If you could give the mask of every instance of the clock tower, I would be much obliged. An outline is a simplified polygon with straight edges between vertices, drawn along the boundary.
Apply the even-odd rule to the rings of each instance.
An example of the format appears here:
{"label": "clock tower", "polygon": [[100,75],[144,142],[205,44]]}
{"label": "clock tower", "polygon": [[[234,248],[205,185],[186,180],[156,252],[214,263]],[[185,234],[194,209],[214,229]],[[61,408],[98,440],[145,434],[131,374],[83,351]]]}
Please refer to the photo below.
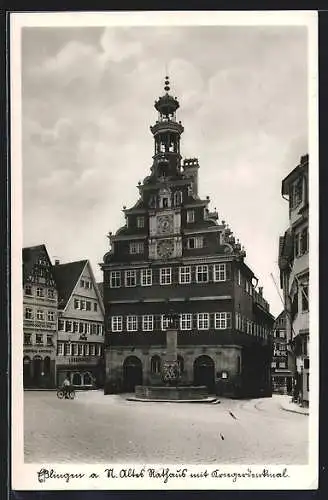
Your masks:
{"label": "clock tower", "polygon": [[[101,265],[104,275],[105,330],[106,392],[124,391],[133,392],[135,385],[161,383],[161,365],[166,359],[166,331],[169,327],[167,321],[172,311],[178,319],[177,350],[182,384],[207,385],[211,393],[224,379],[222,391],[226,394],[248,393],[257,394],[268,391],[270,372],[269,360],[271,353],[267,340],[271,317],[264,299],[260,298],[262,319],[257,319],[253,309],[255,276],[244,262],[245,251],[224,221],[218,222],[218,212],[209,210],[210,199],[198,196],[198,158],[182,159],[180,145],[184,127],[177,117],[180,102],[171,93],[169,78],[165,77],[163,95],[156,100],[154,105],[158,119],[150,128],[153,137],[154,147],[150,172],[138,185],[139,198],[132,207],[122,207],[126,223],[114,233],[109,233],[110,247]],[[254,332],[261,332],[260,342]]]}

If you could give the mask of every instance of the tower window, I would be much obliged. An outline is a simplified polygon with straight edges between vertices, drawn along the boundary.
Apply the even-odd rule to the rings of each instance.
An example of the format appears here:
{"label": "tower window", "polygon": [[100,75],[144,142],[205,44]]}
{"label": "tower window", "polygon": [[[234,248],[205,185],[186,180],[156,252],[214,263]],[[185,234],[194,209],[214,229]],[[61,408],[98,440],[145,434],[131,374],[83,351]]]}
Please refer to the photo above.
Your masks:
{"label": "tower window", "polygon": [[168,329],[170,325],[170,318],[165,315],[161,315],[161,330],[164,331]]}
{"label": "tower window", "polygon": [[197,236],[199,237],[188,238],[187,243],[187,248],[190,249],[194,249],[203,248],[203,236]]}
{"label": "tower window", "polygon": [[142,318],[142,327],[143,331],[152,331],[153,329],[153,316],[151,315],[143,315]]}
{"label": "tower window", "polygon": [[125,271],[125,286],[128,287],[132,287],[136,286],[136,271],[134,270],[127,270],[129,271]]}
{"label": "tower window", "polygon": [[171,284],[172,280],[171,279],[171,268],[161,268],[160,271],[160,284],[163,285]]}
{"label": "tower window", "polygon": [[144,243],[142,242],[131,242],[130,245],[130,254],[139,254],[143,253],[144,249]]}
{"label": "tower window", "polygon": [[110,274],[110,287],[113,288],[119,288],[121,285],[121,272],[119,271],[112,271]]}
{"label": "tower window", "polygon": [[122,316],[112,316],[111,321],[111,328],[113,332],[121,332],[123,329],[123,320]]}
{"label": "tower window", "polygon": [[152,284],[152,270],[150,269],[141,269],[140,274],[140,280],[141,286],[151,286]]}
{"label": "tower window", "polygon": [[222,264],[215,264],[213,267],[213,278],[214,282],[225,281],[226,279],[226,264],[224,263]]}
{"label": "tower window", "polygon": [[200,330],[208,330],[209,328],[209,313],[199,313],[197,316],[197,328]]}
{"label": "tower window", "polygon": [[215,313],[214,320],[214,325],[215,329],[224,329],[231,328],[231,313],[227,312],[222,312],[220,313]]}
{"label": "tower window", "polygon": [[181,266],[183,267],[179,267],[179,282],[180,284],[184,284],[191,283],[191,267],[189,266]]}
{"label": "tower window", "polygon": [[190,313],[182,313],[180,316],[180,329],[183,330],[191,330],[192,328],[192,314]]}
{"label": "tower window", "polygon": [[127,317],[127,331],[137,331],[138,327],[138,317],[135,315],[130,315],[128,316]]}
{"label": "tower window", "polygon": [[145,221],[144,217],[140,216],[141,217],[137,217],[137,227],[140,228],[144,228],[145,222]]}
{"label": "tower window", "polygon": [[209,277],[208,269],[208,265],[198,265],[200,266],[196,266],[196,282],[199,283],[204,283],[208,282],[208,275]]}

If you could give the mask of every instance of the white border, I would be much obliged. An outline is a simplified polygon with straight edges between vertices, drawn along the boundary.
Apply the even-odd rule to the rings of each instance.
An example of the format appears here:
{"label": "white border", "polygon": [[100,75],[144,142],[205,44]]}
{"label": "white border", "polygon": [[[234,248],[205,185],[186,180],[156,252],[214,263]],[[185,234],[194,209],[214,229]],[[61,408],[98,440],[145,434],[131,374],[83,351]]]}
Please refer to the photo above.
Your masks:
{"label": "white border", "polygon": [[[216,489],[284,489],[316,489],[318,485],[318,386],[319,375],[318,324],[318,86],[317,49],[318,43],[317,12],[313,11],[209,12],[167,12],[111,12],[91,13],[82,12],[58,13],[14,13],[10,14],[11,28],[10,40],[11,56],[11,169],[12,224],[11,228],[12,290],[12,489],[17,490],[98,489],[102,490],[139,489]],[[163,26],[167,25],[174,26],[183,26],[200,25],[204,26],[225,25],[244,26],[275,25],[308,26],[309,96],[310,220],[310,264],[311,272],[310,301],[311,305],[310,322],[311,339],[310,348],[311,369],[310,386],[311,395],[309,425],[310,431],[310,461],[308,466],[288,466],[289,479],[248,479],[238,478],[235,483],[230,478],[198,480],[172,479],[165,483],[161,480],[143,479],[118,479],[114,481],[89,479],[72,480],[67,483],[60,480],[49,480],[44,483],[38,482],[37,471],[41,468],[41,464],[24,464],[23,435],[23,418],[22,365],[23,354],[22,339],[22,278],[21,274],[22,228],[22,176],[21,87],[21,28],[28,26],[59,27],[88,26]],[[103,464],[81,465],[53,464],[42,464],[42,467],[55,469],[56,473],[86,473],[97,472],[103,474],[104,468],[112,466]],[[245,471],[247,466],[218,466],[222,472]],[[209,466],[186,466],[189,471],[212,470],[217,467]],[[272,472],[281,472],[283,466],[268,466]],[[255,472],[263,471],[263,466],[249,466]],[[166,465],[173,472],[180,468],[176,465]],[[164,466],[151,464],[151,467],[161,470]],[[114,464],[116,470],[125,465]]]}

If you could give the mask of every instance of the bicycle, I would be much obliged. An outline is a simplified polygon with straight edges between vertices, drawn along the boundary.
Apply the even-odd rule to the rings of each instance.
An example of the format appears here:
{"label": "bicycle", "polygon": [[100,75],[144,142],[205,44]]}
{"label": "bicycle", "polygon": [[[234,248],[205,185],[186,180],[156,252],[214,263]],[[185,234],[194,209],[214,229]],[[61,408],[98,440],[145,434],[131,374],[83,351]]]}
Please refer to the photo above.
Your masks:
{"label": "bicycle", "polygon": [[[57,390],[57,398],[62,399],[66,398],[65,397],[65,393],[64,389],[61,388]],[[71,399],[72,400],[74,399],[76,394],[74,389],[70,389],[67,393],[67,399]]]}

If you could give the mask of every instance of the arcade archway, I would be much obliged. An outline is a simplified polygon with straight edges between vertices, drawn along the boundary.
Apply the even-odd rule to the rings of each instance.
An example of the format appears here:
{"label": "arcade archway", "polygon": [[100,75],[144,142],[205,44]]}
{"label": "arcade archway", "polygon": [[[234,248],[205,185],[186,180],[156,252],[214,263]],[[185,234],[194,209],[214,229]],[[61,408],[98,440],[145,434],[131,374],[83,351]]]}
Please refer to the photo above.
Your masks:
{"label": "arcade archway", "polygon": [[194,385],[203,385],[207,386],[208,390],[211,392],[215,389],[215,367],[213,359],[209,356],[203,355],[196,358],[194,362]]}
{"label": "arcade archway", "polygon": [[135,356],[129,356],[124,360],[123,367],[123,390],[126,392],[133,392],[136,385],[142,385],[142,380],[143,376],[142,369],[142,363],[140,359]]}

